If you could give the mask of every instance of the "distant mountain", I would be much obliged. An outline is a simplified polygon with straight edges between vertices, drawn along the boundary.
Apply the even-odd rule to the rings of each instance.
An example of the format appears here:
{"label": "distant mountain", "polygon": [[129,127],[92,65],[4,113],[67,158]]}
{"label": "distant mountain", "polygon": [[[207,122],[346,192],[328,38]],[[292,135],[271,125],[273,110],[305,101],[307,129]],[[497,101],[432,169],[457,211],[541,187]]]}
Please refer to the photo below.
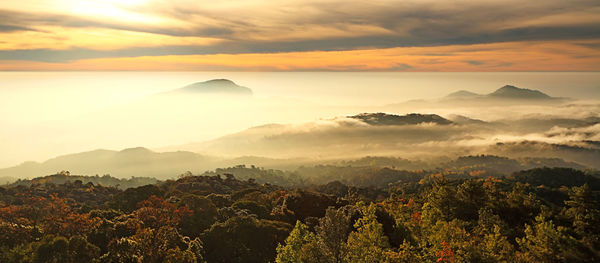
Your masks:
{"label": "distant mountain", "polygon": [[526,89],[520,88],[510,85],[506,85],[492,93],[488,94],[487,97],[498,98],[522,99],[551,99],[552,97],[537,90]]}
{"label": "distant mountain", "polygon": [[[141,147],[135,147],[119,151],[105,150],[97,150],[60,156],[53,158],[41,163],[35,162],[26,162],[17,166],[0,169],[0,185],[11,183],[21,179],[19,184],[27,185],[34,183],[52,182],[58,184],[66,182],[79,180],[84,183],[91,182],[95,184],[100,183],[106,186],[119,184],[125,188],[141,184],[149,177],[162,180],[171,179],[189,171],[196,174],[200,174],[217,168],[241,165],[254,165],[280,169],[294,169],[301,165],[315,164],[315,160],[309,159],[279,159],[251,156],[244,156],[232,158],[227,158],[211,156],[185,151],[157,152]],[[70,176],[59,176],[70,173]],[[128,178],[126,180],[113,178]]]}
{"label": "distant mountain", "polygon": [[463,99],[468,98],[472,98],[480,96],[482,96],[482,95],[468,91],[464,90],[461,90],[457,91],[447,95],[446,98]]}
{"label": "distant mountain", "polygon": [[570,162],[574,162],[596,169],[600,169],[600,163],[597,161],[600,160],[600,149],[588,148],[579,146],[563,144],[554,144],[536,141],[517,141],[511,142],[499,143],[489,146],[486,152],[499,155],[510,156],[514,158],[518,158],[534,156],[541,158],[560,158]]}
{"label": "distant mountain", "polygon": [[470,118],[462,115],[451,114],[453,115],[448,116],[448,119],[454,122],[459,124],[478,125],[486,125],[491,123],[477,119]]}
{"label": "distant mountain", "polygon": [[215,163],[219,159],[185,151],[157,153],[141,147],[126,149],[121,151],[99,150],[60,156],[41,163],[33,162],[27,162],[17,166],[3,169],[0,169],[0,177],[7,176],[22,178],[31,178],[54,174],[63,171],[68,171],[73,174],[90,175],[102,175],[109,174],[116,177],[121,178],[134,176],[139,177],[153,177],[161,179],[165,179],[174,177],[187,171],[200,172],[218,167]]}
{"label": "distant mountain", "polygon": [[357,119],[371,125],[381,126],[392,125],[412,125],[424,123],[432,123],[444,125],[451,124],[452,122],[438,115],[434,114],[421,114],[413,113],[405,115],[398,115],[382,113],[362,113],[357,115],[352,116],[348,116],[348,118]]}
{"label": "distant mountain", "polygon": [[441,99],[443,101],[459,101],[463,102],[467,100],[472,101],[480,101],[489,102],[490,100],[499,101],[522,100],[535,100],[539,101],[552,100],[558,100],[562,98],[558,98],[552,97],[538,90],[534,90],[521,88],[511,85],[506,85],[488,94],[478,94],[470,91],[462,90],[449,94]]}
{"label": "distant mountain", "polygon": [[215,79],[202,82],[197,82],[176,90],[173,92],[182,93],[194,93],[207,94],[230,95],[243,95],[248,96],[253,94],[252,90],[246,87],[240,86],[230,80],[226,79]]}
{"label": "distant mountain", "polygon": [[462,156],[449,162],[441,164],[442,168],[453,170],[458,168],[458,170],[467,168],[474,170],[482,169],[491,174],[510,174],[522,170],[540,167],[565,167],[577,169],[585,169],[587,167],[574,162],[570,162],[559,158],[535,158],[529,157],[512,159],[506,157],[491,155],[470,155],[468,156]]}
{"label": "distant mountain", "polygon": [[538,90],[521,88],[511,85],[505,85],[490,93],[486,94],[481,94],[465,90],[459,90],[442,97],[436,99],[424,100],[412,100],[385,105],[379,110],[384,111],[419,111],[450,107],[459,107],[463,108],[496,106],[515,105],[550,105],[564,103],[572,99],[561,97],[553,97]]}
{"label": "distant mountain", "polygon": [[12,187],[19,185],[28,186],[39,184],[56,184],[54,185],[69,183],[78,183],[78,180],[82,184],[92,183],[95,185],[111,186],[123,189],[131,188],[151,184],[155,184],[159,182],[156,178],[150,177],[133,177],[126,179],[120,179],[108,175],[98,176],[92,176],[72,175],[66,172],[62,172],[56,174],[33,178],[34,179],[16,179],[9,185]]}

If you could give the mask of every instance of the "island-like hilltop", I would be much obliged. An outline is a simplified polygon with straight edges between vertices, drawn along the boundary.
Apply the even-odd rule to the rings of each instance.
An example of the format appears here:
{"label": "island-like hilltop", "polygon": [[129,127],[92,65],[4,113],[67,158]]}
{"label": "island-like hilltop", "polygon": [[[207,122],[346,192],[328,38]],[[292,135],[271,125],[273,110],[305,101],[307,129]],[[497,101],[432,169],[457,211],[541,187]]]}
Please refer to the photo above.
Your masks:
{"label": "island-like hilltop", "polygon": [[457,91],[448,95],[443,99],[451,100],[456,99],[460,99],[460,100],[477,98],[482,99],[517,99],[536,100],[540,100],[557,99],[546,94],[538,90],[536,90],[521,88],[511,85],[506,85],[488,94],[479,94],[472,92],[464,90]]}
{"label": "island-like hilltop", "polygon": [[248,96],[253,94],[252,89],[242,86],[238,85],[234,82],[230,80],[226,79],[215,79],[202,82],[198,82],[191,84],[179,89],[175,90],[175,92],[182,93],[195,93],[208,94],[231,95],[246,95]]}

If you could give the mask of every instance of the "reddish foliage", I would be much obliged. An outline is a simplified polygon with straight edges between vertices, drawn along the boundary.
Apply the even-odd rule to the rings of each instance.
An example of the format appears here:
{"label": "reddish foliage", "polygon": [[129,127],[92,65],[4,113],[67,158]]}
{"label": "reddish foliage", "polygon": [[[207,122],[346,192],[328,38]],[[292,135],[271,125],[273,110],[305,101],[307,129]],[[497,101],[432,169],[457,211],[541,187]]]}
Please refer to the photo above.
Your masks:
{"label": "reddish foliage", "polygon": [[134,212],[135,216],[143,222],[146,227],[158,228],[162,226],[177,226],[181,222],[182,218],[193,215],[193,211],[186,206],[178,207],[174,204],[167,202],[159,197],[152,195],[147,200],[143,201],[138,204],[138,209]]}
{"label": "reddish foliage", "polygon": [[454,253],[447,242],[443,241],[445,242],[442,242],[442,250],[436,253],[436,254],[439,258],[435,261],[438,262],[445,262],[454,263],[455,261],[455,257]]}
{"label": "reddish foliage", "polygon": [[419,225],[420,225],[422,221],[421,217],[421,213],[420,212],[416,212],[412,214],[411,218],[413,222],[413,225],[415,225],[415,223]]}
{"label": "reddish foliage", "polygon": [[19,233],[22,231],[30,232],[38,228],[45,234],[53,234],[67,236],[67,237],[84,233],[92,226],[95,220],[91,220],[87,214],[82,214],[74,212],[71,207],[67,204],[67,200],[52,194],[49,198],[22,194],[18,196],[17,205],[9,205],[4,207],[0,207],[0,221],[7,226],[3,229],[10,232],[19,232],[10,234],[13,236],[30,236],[26,233]]}

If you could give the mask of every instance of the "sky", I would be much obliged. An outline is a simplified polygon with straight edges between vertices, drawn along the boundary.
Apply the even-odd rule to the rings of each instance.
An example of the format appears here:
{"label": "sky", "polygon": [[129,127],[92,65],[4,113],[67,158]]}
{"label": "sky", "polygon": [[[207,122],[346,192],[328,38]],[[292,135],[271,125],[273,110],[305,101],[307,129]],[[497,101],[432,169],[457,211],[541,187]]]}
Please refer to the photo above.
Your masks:
{"label": "sky", "polygon": [[353,1],[331,0],[231,0],[211,1],[189,0],[30,0],[0,1],[0,71],[51,70],[102,70],[227,71],[407,71],[412,72],[477,71],[600,71],[600,0],[556,0],[534,1],[508,0],[449,1],[419,0],[394,1],[388,0]]}

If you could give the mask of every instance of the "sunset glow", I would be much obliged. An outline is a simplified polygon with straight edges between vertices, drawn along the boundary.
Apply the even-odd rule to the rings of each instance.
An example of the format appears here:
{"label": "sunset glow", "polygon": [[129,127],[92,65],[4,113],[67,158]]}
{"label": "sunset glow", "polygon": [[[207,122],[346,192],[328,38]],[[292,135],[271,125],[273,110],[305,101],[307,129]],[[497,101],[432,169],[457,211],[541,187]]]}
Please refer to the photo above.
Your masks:
{"label": "sunset glow", "polygon": [[577,1],[578,5],[561,1],[548,1],[543,7],[517,1],[461,1],[461,6],[425,1],[379,1],[342,3],[332,0],[311,2],[297,1],[284,1],[274,4],[269,1],[227,1],[207,4],[194,1],[129,0],[43,1],[24,0],[0,3],[0,15],[4,18],[0,24],[0,70],[249,70],[254,71],[321,70],[336,71],[359,70],[384,71],[600,71],[600,7],[597,1]]}

